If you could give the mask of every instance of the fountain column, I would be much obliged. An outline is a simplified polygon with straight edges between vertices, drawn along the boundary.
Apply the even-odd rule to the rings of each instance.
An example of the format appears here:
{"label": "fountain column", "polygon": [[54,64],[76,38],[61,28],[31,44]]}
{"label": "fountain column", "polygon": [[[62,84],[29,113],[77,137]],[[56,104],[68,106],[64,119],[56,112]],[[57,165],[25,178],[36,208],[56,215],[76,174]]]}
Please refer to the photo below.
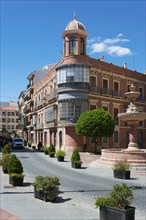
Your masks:
{"label": "fountain column", "polygon": [[139,147],[137,143],[137,134],[136,129],[138,125],[139,121],[142,121],[146,119],[146,113],[142,112],[135,104],[136,99],[140,96],[140,93],[135,91],[135,86],[132,84],[130,87],[130,92],[125,93],[125,96],[126,94],[128,100],[130,101],[130,105],[128,105],[128,107],[126,111],[126,113],[119,113],[118,116],[121,120],[126,121],[130,127],[129,137],[129,141],[128,148],[127,147],[126,151],[140,151]]}

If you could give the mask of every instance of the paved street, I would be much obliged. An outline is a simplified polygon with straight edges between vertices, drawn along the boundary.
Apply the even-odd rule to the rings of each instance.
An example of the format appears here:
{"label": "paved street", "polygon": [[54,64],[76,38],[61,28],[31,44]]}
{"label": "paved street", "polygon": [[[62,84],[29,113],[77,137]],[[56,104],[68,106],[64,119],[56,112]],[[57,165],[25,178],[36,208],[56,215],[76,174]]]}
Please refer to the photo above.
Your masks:
{"label": "paved street", "polygon": [[[83,162],[82,169],[72,169],[70,162],[70,155],[66,156],[65,162],[59,163],[56,158],[51,158],[43,153],[35,151],[28,152],[28,149],[23,152],[16,152],[23,165],[25,174],[24,185],[23,187],[12,187],[9,183],[9,177],[1,171],[1,209],[6,211],[15,216],[19,217],[19,219],[28,220],[49,220],[90,220],[99,219],[99,211],[94,205],[96,197],[102,195],[108,195],[114,184],[119,183],[126,182],[126,184],[135,188],[134,193],[134,199],[133,204],[136,208],[136,220],[146,220],[146,215],[145,211],[146,207],[146,178],[144,173],[132,170],[132,178],[129,180],[124,180],[114,179],[111,167],[108,167],[97,162],[99,156],[95,155],[90,155],[86,153],[82,153],[81,155]],[[36,175],[41,175],[58,176],[60,179],[60,190],[62,193],[60,194],[56,203],[46,203],[38,199],[35,199],[33,194],[34,190],[32,184]]]}

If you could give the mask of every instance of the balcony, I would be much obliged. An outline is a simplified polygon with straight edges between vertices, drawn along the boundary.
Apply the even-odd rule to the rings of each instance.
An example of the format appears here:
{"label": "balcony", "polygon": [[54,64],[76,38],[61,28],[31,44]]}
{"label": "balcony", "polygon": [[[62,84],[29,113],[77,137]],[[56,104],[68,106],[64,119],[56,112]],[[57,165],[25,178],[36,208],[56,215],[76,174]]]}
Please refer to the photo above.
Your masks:
{"label": "balcony", "polygon": [[90,93],[92,93],[99,94],[105,96],[103,95],[107,96],[111,96],[119,98],[121,97],[121,92],[119,91],[114,90],[106,88],[102,88],[93,86],[91,84],[90,89]]}
{"label": "balcony", "polygon": [[70,90],[84,90],[88,91],[89,89],[89,84],[87,83],[80,83],[76,82],[78,83],[72,82],[74,83],[63,83],[59,85],[58,86],[58,92],[60,92]]}
{"label": "balcony", "polygon": [[24,108],[23,112],[26,114],[31,112],[32,111],[32,107],[30,105],[26,105]]}
{"label": "balcony", "polygon": [[37,129],[43,129],[44,128],[44,124],[42,123],[37,123],[36,128]]}
{"label": "balcony", "polygon": [[57,94],[57,92],[58,91],[54,90],[49,94],[46,94],[44,98],[45,101],[49,101],[55,98],[56,98]]}

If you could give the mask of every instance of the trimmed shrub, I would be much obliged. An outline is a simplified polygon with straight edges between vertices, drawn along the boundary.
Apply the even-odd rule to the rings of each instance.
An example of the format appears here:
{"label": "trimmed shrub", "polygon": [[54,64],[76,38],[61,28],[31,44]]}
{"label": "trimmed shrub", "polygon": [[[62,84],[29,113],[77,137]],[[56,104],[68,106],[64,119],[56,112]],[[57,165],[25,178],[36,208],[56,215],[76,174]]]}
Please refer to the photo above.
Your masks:
{"label": "trimmed shrub", "polygon": [[8,172],[9,174],[14,173],[19,174],[23,173],[23,167],[21,161],[16,157],[17,156],[13,154],[10,159],[8,165]]}
{"label": "trimmed shrub", "polygon": [[81,161],[80,154],[79,155],[79,150],[76,148],[75,148],[72,153],[71,157],[71,161],[72,161],[76,162]]}
{"label": "trimmed shrub", "polygon": [[4,145],[4,147],[2,149],[2,155],[9,153],[11,153],[11,150],[9,144],[8,144]]}
{"label": "trimmed shrub", "polygon": [[51,144],[48,149],[48,153],[51,154],[55,154],[55,150],[56,152],[55,147],[53,144]]}

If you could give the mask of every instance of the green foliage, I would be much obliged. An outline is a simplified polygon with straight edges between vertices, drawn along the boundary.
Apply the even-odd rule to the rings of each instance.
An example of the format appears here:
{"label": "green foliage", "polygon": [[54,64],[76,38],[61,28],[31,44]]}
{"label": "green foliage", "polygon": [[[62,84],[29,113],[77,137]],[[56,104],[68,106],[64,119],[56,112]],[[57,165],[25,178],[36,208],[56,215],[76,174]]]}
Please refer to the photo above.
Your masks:
{"label": "green foliage", "polygon": [[8,172],[9,174],[14,173],[19,174],[23,173],[23,169],[21,161],[16,157],[17,156],[13,154],[10,159],[8,165]]}
{"label": "green foliage", "polygon": [[8,165],[11,157],[11,154],[9,153],[7,153],[3,155],[1,161],[1,166],[3,166],[3,168],[7,173],[8,169]]}
{"label": "green foliage", "polygon": [[81,162],[80,153],[79,155],[79,150],[76,148],[75,148],[72,153],[71,157],[71,161],[77,162]]}
{"label": "green foliage", "polygon": [[28,147],[31,147],[32,143],[31,145],[31,142],[29,142],[27,143]]}
{"label": "green foliage", "polygon": [[109,196],[110,197],[100,197],[96,198],[96,200],[95,204],[97,207],[100,206],[107,206],[116,207],[122,209],[126,209],[126,207],[130,205],[132,203],[133,197],[133,190],[124,183],[121,185],[118,184],[114,185],[114,186]]}
{"label": "green foliage", "polygon": [[100,109],[96,109],[88,111],[87,111],[81,114],[77,121],[76,128],[76,132],[77,134],[91,137],[95,138],[108,137],[112,136],[115,126],[115,122],[114,120],[108,112],[103,109],[98,108]]}
{"label": "green foliage", "polygon": [[129,170],[130,166],[128,162],[126,161],[128,160],[119,160],[118,162],[117,160],[113,166],[113,170],[117,170],[124,171]]}
{"label": "green foliage", "polygon": [[56,152],[55,147],[52,143],[48,148],[48,153],[51,154],[55,154],[55,150]]}
{"label": "green foliage", "polygon": [[27,140],[24,140],[24,146],[27,146]]}
{"label": "green foliage", "polygon": [[44,146],[43,149],[44,152],[48,153],[48,149],[49,147],[48,146]]}
{"label": "green foliage", "polygon": [[11,153],[11,150],[9,144],[8,144],[4,145],[4,147],[2,149],[2,155],[9,153]]}
{"label": "green foliage", "polygon": [[40,152],[44,152],[44,146],[42,146],[39,150]]}
{"label": "green foliage", "polygon": [[62,157],[66,156],[66,152],[63,150],[57,150],[55,154],[57,156],[64,156]]}
{"label": "green foliage", "polygon": [[35,180],[32,185],[39,191],[39,190],[44,192],[47,193],[48,196],[51,201],[52,199],[52,201],[56,199],[56,198],[59,193],[59,184],[60,186],[59,178],[57,177],[51,177],[47,176],[45,177],[41,176],[37,176],[36,175]]}
{"label": "green foliage", "polygon": [[96,207],[103,206],[109,206],[113,207],[115,205],[113,199],[109,197],[99,197],[97,198],[95,203]]}
{"label": "green foliage", "polygon": [[9,173],[9,176],[21,178],[24,178],[25,175],[23,173],[19,174],[15,173],[11,173],[10,175]]}
{"label": "green foliage", "polygon": [[114,186],[110,194],[110,197],[114,200],[115,204],[115,206],[121,209],[125,209],[125,207],[130,205],[133,199],[133,194],[132,189],[127,186],[127,185],[123,183],[122,185],[117,185],[119,184],[114,185]]}

